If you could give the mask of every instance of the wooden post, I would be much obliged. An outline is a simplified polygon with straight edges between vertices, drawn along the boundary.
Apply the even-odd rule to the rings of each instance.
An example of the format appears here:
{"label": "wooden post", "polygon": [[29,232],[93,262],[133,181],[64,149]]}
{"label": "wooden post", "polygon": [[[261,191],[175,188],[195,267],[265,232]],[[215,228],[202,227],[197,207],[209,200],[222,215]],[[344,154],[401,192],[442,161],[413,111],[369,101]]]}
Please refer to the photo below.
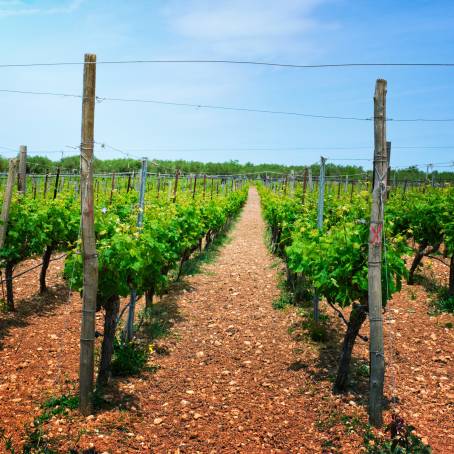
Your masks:
{"label": "wooden post", "polygon": [[158,172],[157,177],[157,199],[159,199],[160,191],[161,180],[160,179],[160,175]]}
{"label": "wooden post", "polygon": [[308,171],[308,179],[309,189],[312,193],[313,189],[313,181],[312,174],[312,170],[309,166]]}
{"label": "wooden post", "polygon": [[44,183],[43,196],[45,200],[46,198],[48,186],[48,182],[49,172],[46,168],[45,180],[44,178]]}
{"label": "wooden post", "polygon": [[33,197],[34,201],[36,199],[37,187],[37,181],[35,176],[33,176],[32,179],[32,185]]}
{"label": "wooden post", "polygon": [[173,203],[175,203],[177,198],[177,196],[178,184],[180,171],[177,168],[175,176],[174,190],[173,199]]}
{"label": "wooden post", "polygon": [[131,173],[129,173],[128,176],[127,185],[127,189],[126,191],[128,194],[131,188]]}
{"label": "wooden post", "polygon": [[213,199],[214,183],[214,179],[215,178],[211,177],[211,185],[210,194],[211,192],[210,196],[211,200]]}
{"label": "wooden post", "polygon": [[304,171],[303,182],[303,189],[302,200],[302,204],[306,203],[305,202],[305,197],[307,186],[308,168],[306,167]]}
{"label": "wooden post", "polygon": [[195,174],[194,179],[193,194],[192,198],[195,199],[196,192],[197,178],[197,174]]}
{"label": "wooden post", "polygon": [[19,193],[24,194],[26,193],[26,170],[27,152],[27,148],[24,144],[20,146],[19,156],[19,160],[18,183],[18,189]]}
{"label": "wooden post", "polygon": [[205,199],[206,193],[206,186],[207,176],[208,175],[204,174],[203,181],[203,199]]}
{"label": "wooden post", "polygon": [[85,417],[93,412],[93,385],[94,363],[95,323],[96,302],[98,283],[98,260],[96,252],[96,242],[94,226],[93,164],[94,122],[96,71],[96,54],[85,54],[82,108],[82,125],[80,154],[81,178],[81,212],[83,272],[83,297],[82,318],[80,342],[80,402],[79,407],[81,412]]}
{"label": "wooden post", "polygon": [[374,99],[374,173],[375,177],[372,198],[371,216],[369,242],[368,271],[368,297],[370,328],[370,343],[369,347],[370,361],[370,384],[369,407],[369,423],[376,427],[381,427],[383,423],[382,411],[383,401],[384,371],[383,319],[381,275],[382,247],[382,237],[388,164],[386,149],[386,100],[387,84],[385,80],[379,79],[376,83]]}
{"label": "wooden post", "polygon": [[109,204],[112,204],[113,195],[115,188],[115,172],[112,173],[111,190]]}
{"label": "wooden post", "polygon": [[54,188],[53,199],[55,200],[57,196],[58,190],[59,181],[60,171],[60,165],[57,169],[56,179]]}
{"label": "wooden post", "polygon": [[9,163],[8,175],[6,185],[4,192],[3,202],[0,220],[0,249],[4,246],[6,236],[8,220],[13,190],[16,178],[17,160],[12,158]]}

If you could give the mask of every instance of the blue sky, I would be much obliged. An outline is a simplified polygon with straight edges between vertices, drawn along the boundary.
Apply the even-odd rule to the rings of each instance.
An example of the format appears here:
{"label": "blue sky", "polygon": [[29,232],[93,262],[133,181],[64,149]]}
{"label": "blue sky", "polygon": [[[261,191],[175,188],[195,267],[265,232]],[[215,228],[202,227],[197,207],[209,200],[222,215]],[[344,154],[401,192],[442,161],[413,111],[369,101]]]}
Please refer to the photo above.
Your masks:
{"label": "blue sky", "polygon": [[[454,62],[454,2],[421,0],[379,1],[353,0],[133,0],[68,0],[54,1],[0,0],[0,19],[1,63],[81,61],[85,52],[95,52],[99,60],[158,59],[227,59],[272,61],[303,64],[358,62]],[[97,65],[97,96],[150,99],[184,103],[209,104],[332,115],[371,117],[375,79],[388,79],[388,116],[392,118],[454,118],[454,68],[386,68],[292,69],[200,64],[143,64],[139,65]],[[226,160],[304,164],[315,162],[321,154],[333,159],[372,157],[373,127],[371,122],[345,121],[199,109],[147,104],[130,104],[105,101],[96,105],[95,139],[136,155],[159,159]],[[80,142],[81,99],[0,93],[0,146],[15,148],[25,143],[32,154],[39,150],[67,150]],[[454,161],[454,123],[388,123],[388,139],[393,143],[392,164],[396,166]],[[82,66],[0,68],[0,89],[81,93]],[[98,157],[120,157],[120,153],[107,149],[98,149]],[[14,153],[0,149],[1,155],[10,156]],[[443,147],[453,148],[402,148],[398,147]],[[58,158],[56,153],[47,156]]]}

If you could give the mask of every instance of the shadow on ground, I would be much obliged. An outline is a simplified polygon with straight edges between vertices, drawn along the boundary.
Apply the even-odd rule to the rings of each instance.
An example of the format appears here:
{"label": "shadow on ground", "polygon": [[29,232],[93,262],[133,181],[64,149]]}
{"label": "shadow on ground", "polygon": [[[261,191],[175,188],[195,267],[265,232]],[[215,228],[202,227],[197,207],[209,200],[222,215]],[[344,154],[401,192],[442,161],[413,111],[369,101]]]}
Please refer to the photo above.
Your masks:
{"label": "shadow on ground", "polygon": [[58,307],[67,302],[68,288],[65,284],[58,284],[49,289],[45,294],[35,294],[30,297],[16,300],[16,311],[9,313],[0,313],[0,351],[2,348],[2,341],[9,333],[12,328],[20,328],[28,326],[30,317],[47,317],[53,315]]}
{"label": "shadow on ground", "polygon": [[[289,365],[287,369],[297,373],[303,370],[313,383],[326,382],[331,388],[335,381],[345,330],[345,326],[336,319],[334,315],[329,316],[321,315],[321,329],[316,331],[314,340],[313,320],[305,314],[311,310],[307,307],[300,319],[289,327],[289,333],[295,341],[302,345],[294,350],[296,355],[303,354],[305,350],[304,343],[310,343],[316,347],[317,355],[315,362],[313,358],[307,360],[298,359]],[[353,400],[356,404],[367,408],[369,388],[369,363],[358,356],[352,355],[350,370],[350,384],[345,394],[349,394],[349,400]],[[389,400],[397,400],[394,396],[385,400],[385,408],[389,407]],[[357,338],[356,342],[365,342],[361,339]]]}

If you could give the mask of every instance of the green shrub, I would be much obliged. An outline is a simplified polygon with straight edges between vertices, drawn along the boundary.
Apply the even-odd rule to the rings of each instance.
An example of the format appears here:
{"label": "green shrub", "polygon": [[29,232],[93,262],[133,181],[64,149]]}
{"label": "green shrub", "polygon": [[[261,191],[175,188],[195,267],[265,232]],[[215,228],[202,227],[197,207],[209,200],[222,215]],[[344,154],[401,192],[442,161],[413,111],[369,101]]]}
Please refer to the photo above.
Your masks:
{"label": "green shrub", "polygon": [[140,345],[133,341],[129,342],[122,342],[115,338],[114,345],[114,350],[112,362],[112,374],[115,376],[127,376],[139,374],[146,366],[149,356],[149,350],[145,347]]}
{"label": "green shrub", "polygon": [[390,439],[375,436],[370,429],[366,431],[364,438],[364,444],[368,454],[432,454],[431,448],[422,441],[414,432],[414,427],[405,423],[403,418],[397,415],[393,415],[391,423],[386,427],[386,432],[390,434]]}

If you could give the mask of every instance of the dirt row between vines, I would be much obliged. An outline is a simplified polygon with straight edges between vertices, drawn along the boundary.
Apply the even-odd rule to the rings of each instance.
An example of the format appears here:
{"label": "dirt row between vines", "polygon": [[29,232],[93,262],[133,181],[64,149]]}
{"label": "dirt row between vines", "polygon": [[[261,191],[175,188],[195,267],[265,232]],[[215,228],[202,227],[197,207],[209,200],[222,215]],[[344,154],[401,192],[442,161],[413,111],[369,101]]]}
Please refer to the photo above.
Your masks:
{"label": "dirt row between vines", "polygon": [[[45,425],[45,442],[60,452],[93,448],[98,452],[120,453],[155,452],[304,452],[360,452],[361,440],[354,432],[356,417],[366,422],[367,378],[354,372],[357,383],[356,392],[336,397],[331,391],[342,327],[337,317],[325,308],[332,320],[329,341],[322,345],[310,341],[301,328],[301,319],[293,308],[283,311],[274,310],[271,303],[278,297],[279,263],[268,251],[264,241],[265,232],[257,192],[252,189],[247,203],[225,246],[214,263],[205,265],[201,273],[186,277],[181,284],[158,302],[172,327],[168,336],[156,342],[151,364],[160,366],[156,373],[144,372],[140,377],[116,378],[104,398],[112,404],[86,419],[74,412],[64,417],[55,417]],[[48,398],[76,392],[79,348],[80,297],[74,292],[70,297],[61,277],[62,262],[53,262],[50,269],[51,290],[45,297],[36,297],[37,273],[30,273],[17,281],[18,313],[0,316],[0,424],[17,446],[26,441],[31,422],[40,412],[40,404]],[[454,451],[452,363],[453,330],[444,326],[454,318],[446,315],[431,318],[428,313],[427,293],[419,286],[405,289],[391,301],[386,324],[387,358],[392,358],[387,377],[387,396],[399,397],[398,408],[437,451],[442,453]],[[367,345],[358,342],[355,352],[355,371],[367,357]]]}

